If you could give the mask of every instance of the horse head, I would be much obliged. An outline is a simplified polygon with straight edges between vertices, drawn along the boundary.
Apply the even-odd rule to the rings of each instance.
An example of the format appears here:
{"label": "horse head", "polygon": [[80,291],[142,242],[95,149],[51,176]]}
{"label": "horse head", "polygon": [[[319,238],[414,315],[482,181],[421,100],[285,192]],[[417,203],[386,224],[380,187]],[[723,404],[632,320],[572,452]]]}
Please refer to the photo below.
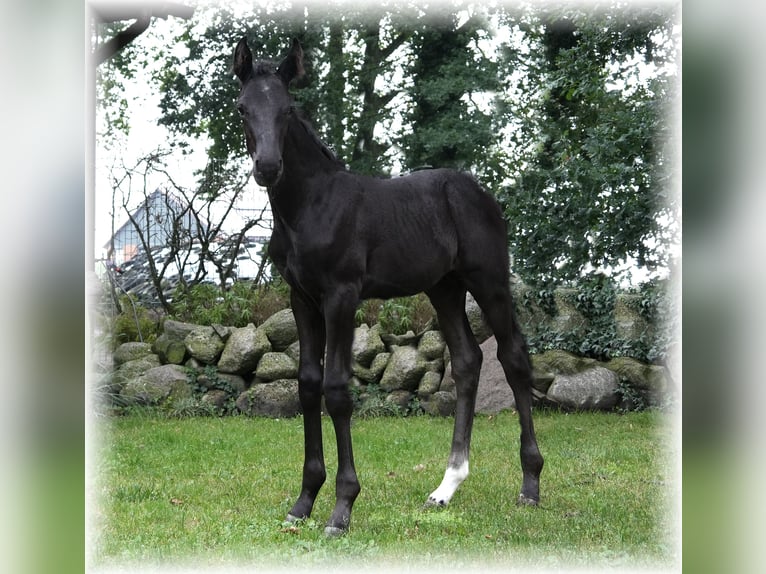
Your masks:
{"label": "horse head", "polygon": [[237,102],[237,109],[243,120],[247,149],[253,161],[253,175],[259,186],[270,187],[276,185],[282,176],[283,166],[282,152],[289,119],[294,110],[292,97],[289,92],[289,86],[292,81],[303,75],[303,51],[298,40],[294,39],[288,55],[277,65],[265,62],[254,63],[252,54],[245,38],[241,38],[235,50],[234,57],[234,71],[240,82],[240,92]]}

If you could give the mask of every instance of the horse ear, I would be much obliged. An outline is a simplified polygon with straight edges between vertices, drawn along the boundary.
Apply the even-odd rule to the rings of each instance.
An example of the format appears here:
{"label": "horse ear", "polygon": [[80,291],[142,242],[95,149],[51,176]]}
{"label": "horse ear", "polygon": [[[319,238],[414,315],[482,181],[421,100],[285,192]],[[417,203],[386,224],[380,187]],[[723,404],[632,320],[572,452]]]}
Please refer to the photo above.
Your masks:
{"label": "horse ear", "polygon": [[283,61],[279,64],[278,73],[283,80],[288,86],[293,80],[298,79],[304,75],[303,58],[303,50],[298,40],[294,38],[292,44],[290,51]]}
{"label": "horse ear", "polygon": [[248,46],[246,38],[244,36],[235,47],[233,68],[234,72],[241,82],[243,83],[247,81],[253,73],[253,63],[252,54]]}

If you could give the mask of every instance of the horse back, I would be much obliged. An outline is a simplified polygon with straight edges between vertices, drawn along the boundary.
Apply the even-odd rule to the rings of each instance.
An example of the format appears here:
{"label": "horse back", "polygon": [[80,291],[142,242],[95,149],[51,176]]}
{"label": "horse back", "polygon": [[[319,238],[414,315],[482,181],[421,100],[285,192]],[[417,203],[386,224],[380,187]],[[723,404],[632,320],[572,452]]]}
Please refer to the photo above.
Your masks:
{"label": "horse back", "polygon": [[419,171],[403,177],[381,180],[369,188],[365,196],[363,221],[366,228],[359,230],[367,245],[368,270],[368,282],[391,283],[393,277],[399,285],[392,285],[390,291],[397,295],[407,295],[427,290],[452,271],[459,271],[467,266],[483,266],[487,256],[501,266],[507,255],[505,224],[497,202],[470,175],[449,169],[436,169]]}
{"label": "horse back", "polygon": [[[447,169],[435,169],[387,179],[371,178],[348,172],[339,172],[328,179],[314,181],[298,225],[293,230],[276,224],[270,247],[270,254],[281,274],[292,284],[300,284],[303,290],[322,291],[321,283],[335,284],[339,276],[358,278],[361,298],[386,298],[409,295],[428,290],[450,272],[475,264],[490,251],[502,258],[506,243],[504,223],[498,205],[470,175]],[[316,284],[308,286],[308,276]]]}

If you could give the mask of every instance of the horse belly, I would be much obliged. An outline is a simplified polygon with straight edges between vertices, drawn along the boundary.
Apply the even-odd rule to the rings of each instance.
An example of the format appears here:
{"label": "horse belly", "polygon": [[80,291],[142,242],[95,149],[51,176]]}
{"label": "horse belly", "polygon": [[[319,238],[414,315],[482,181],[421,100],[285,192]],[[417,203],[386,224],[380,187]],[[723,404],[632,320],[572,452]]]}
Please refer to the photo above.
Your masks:
{"label": "horse belly", "polygon": [[428,240],[409,245],[407,249],[397,249],[382,247],[371,252],[367,262],[367,267],[363,283],[362,298],[383,298],[410,296],[427,290],[452,270],[452,258],[448,249],[432,240]]}

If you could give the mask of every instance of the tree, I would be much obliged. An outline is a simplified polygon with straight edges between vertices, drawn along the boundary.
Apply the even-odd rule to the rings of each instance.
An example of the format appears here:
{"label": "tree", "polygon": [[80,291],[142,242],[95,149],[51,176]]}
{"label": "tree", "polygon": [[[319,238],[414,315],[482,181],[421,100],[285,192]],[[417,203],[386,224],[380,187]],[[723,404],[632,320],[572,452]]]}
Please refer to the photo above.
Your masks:
{"label": "tree", "polygon": [[410,37],[412,33],[410,27],[406,25],[396,29],[385,26],[385,13],[381,10],[377,9],[367,13],[357,32],[364,47],[358,71],[354,81],[359,100],[358,126],[352,138],[353,145],[349,165],[358,172],[370,174],[380,173],[386,166],[384,153],[386,145],[375,139],[375,127],[382,122],[388,111],[386,106],[400,93],[396,87],[389,87],[384,92],[376,89],[377,80],[390,70],[393,63],[392,56]]}
{"label": "tree", "polygon": [[[168,295],[171,280],[176,281],[182,293],[199,283],[211,281],[210,268],[215,269],[217,283],[223,291],[237,279],[236,267],[244,249],[248,235],[254,227],[263,225],[264,209],[244,218],[236,231],[225,232],[232,227],[231,217],[237,210],[238,198],[245,188],[246,179],[230,180],[224,189],[219,189],[215,199],[209,197],[204,184],[195,189],[184,188],[175,181],[165,162],[169,153],[159,151],[143,158],[133,167],[124,166],[113,169],[114,188],[122,190],[121,206],[128,218],[140,245],[141,260],[146,264],[146,279],[152,288],[151,302],[156,301],[166,313],[173,313],[174,303]],[[161,174],[168,188],[165,193],[157,194],[147,183],[153,174]],[[135,212],[135,194],[140,196],[143,208]],[[261,260],[261,272],[265,263]]]}
{"label": "tree", "polygon": [[517,175],[500,193],[511,227],[511,245],[517,264],[516,270],[526,279],[539,282],[573,280],[594,269],[618,269],[631,260],[643,268],[667,267],[671,256],[669,247],[677,241],[677,205],[672,188],[672,159],[667,118],[675,95],[673,63],[675,56],[674,7],[630,9],[616,3],[605,10],[585,12],[576,8],[553,8],[516,17],[516,24],[529,40],[529,52],[506,50],[505,69],[523,67],[525,74],[518,79],[517,102],[507,104],[519,125],[513,137]]}
{"label": "tree", "polygon": [[482,112],[473,98],[497,91],[497,72],[491,60],[474,47],[479,38],[487,35],[487,22],[475,14],[459,25],[456,13],[437,11],[424,17],[412,39],[413,60],[410,70],[412,86],[409,92],[412,103],[400,140],[405,164],[412,169],[426,166],[454,168],[468,170],[479,168],[487,149],[495,143],[490,114]]}
{"label": "tree", "polygon": [[[254,5],[247,13],[234,13],[224,6],[199,7],[188,26],[167,44],[184,43],[189,54],[164,49],[134,54],[135,58],[162,62],[155,78],[162,97],[162,122],[174,133],[173,144],[181,150],[191,140],[207,141],[209,162],[199,172],[199,189],[210,199],[250,169],[234,104],[238,87],[231,70],[232,46],[245,35],[257,54],[280,57],[292,36],[302,41],[306,55],[307,77],[295,88],[297,101],[325,142],[356,172],[381,174],[394,168],[449,167],[475,171],[486,188],[500,200],[509,221],[509,246],[515,258],[515,271],[528,281],[546,283],[573,280],[593,270],[622,270],[630,263],[649,269],[669,267],[678,235],[678,207],[673,190],[672,132],[666,119],[675,99],[676,8],[664,4],[634,8],[616,0],[594,9],[562,5],[480,8],[476,5],[447,4],[431,9],[418,2],[385,2],[359,9],[348,5]],[[505,32],[492,40],[493,28]],[[132,59],[114,65],[137,65]]]}
{"label": "tree", "polygon": [[[193,23],[177,40],[189,46],[189,57],[167,56],[157,79],[162,96],[162,123],[181,138],[206,138],[209,142],[210,172],[203,175],[211,183],[211,192],[229,176],[232,164],[242,157],[243,137],[234,104],[238,88],[231,72],[231,56],[236,39],[246,36],[255,54],[276,58],[283,53],[291,36],[300,39],[306,53],[306,77],[296,88],[302,112],[310,119],[319,133],[343,160],[356,170],[369,173],[386,169],[382,146],[375,137],[376,128],[389,112],[386,107],[400,91],[395,85],[383,92],[376,88],[378,80],[394,66],[393,54],[410,38],[408,29],[392,29],[391,13],[383,9],[356,10],[348,7],[341,8],[265,7],[256,5],[246,16],[236,15],[224,8],[212,7],[198,10]],[[190,29],[204,23],[202,34],[192,34]]]}

